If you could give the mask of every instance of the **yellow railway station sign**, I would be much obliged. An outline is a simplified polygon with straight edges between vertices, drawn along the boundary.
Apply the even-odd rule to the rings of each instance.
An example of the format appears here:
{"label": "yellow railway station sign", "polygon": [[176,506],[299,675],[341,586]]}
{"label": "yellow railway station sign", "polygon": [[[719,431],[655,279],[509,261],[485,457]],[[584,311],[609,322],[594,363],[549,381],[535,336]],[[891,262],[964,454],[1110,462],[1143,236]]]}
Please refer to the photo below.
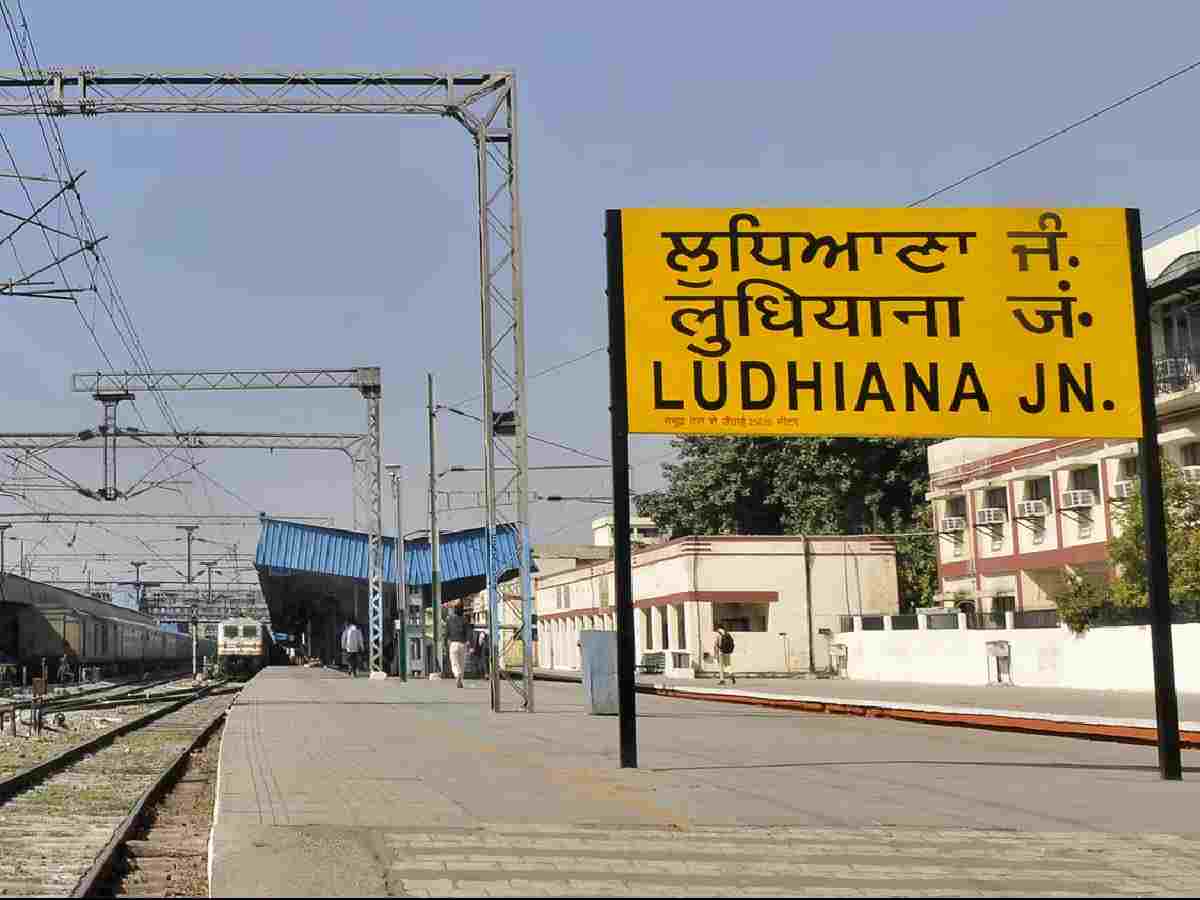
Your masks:
{"label": "yellow railway station sign", "polygon": [[618,215],[629,433],[785,435],[1079,437],[1137,438],[1142,435],[1130,233],[1125,209],[624,209]]}

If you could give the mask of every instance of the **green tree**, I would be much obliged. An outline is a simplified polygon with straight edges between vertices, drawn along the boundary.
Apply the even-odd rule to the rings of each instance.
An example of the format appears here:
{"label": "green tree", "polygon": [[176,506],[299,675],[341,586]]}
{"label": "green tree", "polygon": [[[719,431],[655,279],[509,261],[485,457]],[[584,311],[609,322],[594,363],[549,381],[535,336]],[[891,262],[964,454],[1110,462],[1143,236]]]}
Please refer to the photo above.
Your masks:
{"label": "green tree", "polygon": [[[672,441],[679,461],[665,465],[666,488],[637,497],[637,508],[674,537],[689,534],[853,534],[865,532],[888,533],[928,530],[926,441],[890,439],[727,437],[683,436]],[[928,600],[936,589],[936,565],[933,535],[899,539],[897,553],[903,606]]]}
{"label": "green tree", "polygon": [[[1082,633],[1092,624],[1105,618],[1120,616],[1120,610],[1148,606],[1148,584],[1146,574],[1146,546],[1142,498],[1140,490],[1118,507],[1113,517],[1114,531],[1120,532],[1108,542],[1109,559],[1115,575],[1109,583],[1080,573],[1064,570],[1066,586],[1054,599],[1062,620],[1074,633]],[[1164,459],[1163,465],[1163,488],[1167,546],[1169,591],[1173,602],[1200,596],[1200,484],[1186,480],[1178,467]]]}
{"label": "green tree", "polygon": [[[1172,599],[1180,599],[1200,595],[1200,484],[1186,480],[1178,467],[1164,459],[1163,464],[1164,511],[1166,524],[1169,586]],[[1142,500],[1140,490],[1121,507],[1113,519],[1121,534],[1109,541],[1109,557],[1118,572],[1111,589],[1111,601],[1114,605],[1128,607],[1148,605],[1148,587],[1145,568],[1146,550]]]}

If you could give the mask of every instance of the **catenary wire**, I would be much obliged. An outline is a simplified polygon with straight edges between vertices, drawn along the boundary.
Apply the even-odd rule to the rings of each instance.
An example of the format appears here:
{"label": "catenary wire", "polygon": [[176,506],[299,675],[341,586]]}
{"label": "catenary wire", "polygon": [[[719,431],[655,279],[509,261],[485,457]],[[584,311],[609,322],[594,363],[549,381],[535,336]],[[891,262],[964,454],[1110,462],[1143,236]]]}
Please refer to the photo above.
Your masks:
{"label": "catenary wire", "polygon": [[1072,131],[1131,101],[1200,67],[1200,60],[1196,60],[1181,68],[1147,85],[1012,152],[946,185],[907,204],[909,208],[918,206],[956,188]]}

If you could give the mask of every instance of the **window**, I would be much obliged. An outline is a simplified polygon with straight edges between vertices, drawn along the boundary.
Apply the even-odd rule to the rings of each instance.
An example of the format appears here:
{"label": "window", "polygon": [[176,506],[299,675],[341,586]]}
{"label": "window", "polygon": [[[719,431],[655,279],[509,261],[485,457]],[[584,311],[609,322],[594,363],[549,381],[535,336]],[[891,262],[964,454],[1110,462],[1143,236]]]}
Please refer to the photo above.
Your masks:
{"label": "window", "polygon": [[1024,484],[1024,498],[1027,500],[1040,500],[1047,501],[1047,506],[1051,500],[1050,478],[1047,476],[1027,480]]}
{"label": "window", "polygon": [[226,638],[237,638],[239,631],[238,626],[234,625],[228,625],[223,627],[223,636]]}
{"label": "window", "polygon": [[646,608],[643,612],[643,626],[644,643],[645,649],[649,650],[653,649],[652,642],[652,631],[651,610]]}
{"label": "window", "polygon": [[[1117,480],[1122,481],[1128,481],[1136,479],[1138,475],[1137,457],[1126,457],[1120,459],[1118,466]],[[1188,445],[1192,447],[1197,445]]]}
{"label": "window", "polygon": [[985,507],[990,508],[999,508],[1007,510],[1007,490],[1002,487],[998,488],[990,488],[985,491]]}
{"label": "window", "polygon": [[1182,446],[1180,451],[1181,457],[1181,464],[1185,466],[1195,466],[1200,465],[1200,442],[1192,442]]}
{"label": "window", "polygon": [[946,517],[966,517],[966,500],[965,496],[956,496],[947,499],[946,504]]}
{"label": "window", "polygon": [[255,625],[244,625],[242,628],[242,636],[245,638],[257,638],[259,635],[259,626]]}
{"label": "window", "polygon": [[1069,490],[1090,490],[1099,498],[1099,476],[1098,469],[1095,465],[1084,468],[1074,469],[1069,472]]}
{"label": "window", "polygon": [[608,578],[602,575],[599,581],[599,605],[606,608],[610,603],[610,591]]}
{"label": "window", "polygon": [[768,617],[769,603],[712,603],[713,626],[722,625],[731,632],[764,632],[768,630]]}
{"label": "window", "polygon": [[991,609],[996,612],[1015,612],[1015,596],[999,594],[993,597]]}

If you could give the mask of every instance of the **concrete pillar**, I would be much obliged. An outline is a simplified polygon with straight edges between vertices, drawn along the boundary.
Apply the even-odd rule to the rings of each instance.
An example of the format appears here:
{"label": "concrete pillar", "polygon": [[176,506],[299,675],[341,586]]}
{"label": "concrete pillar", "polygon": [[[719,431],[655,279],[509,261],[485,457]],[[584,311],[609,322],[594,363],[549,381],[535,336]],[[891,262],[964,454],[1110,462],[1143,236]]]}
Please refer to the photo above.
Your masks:
{"label": "concrete pillar", "polygon": [[852,615],[853,627],[854,632],[860,632],[863,630],[862,621],[862,615]]}
{"label": "concrete pillar", "polygon": [[891,615],[884,614],[883,619],[883,631],[893,631],[893,623]]}
{"label": "concrete pillar", "polygon": [[967,622],[967,614],[961,611],[957,613],[957,626],[959,630],[967,630],[968,627]]}
{"label": "concrete pillar", "polygon": [[682,634],[678,628],[677,615],[675,605],[663,607],[663,615],[667,617],[668,635],[668,645],[670,649],[679,649],[681,645]]}
{"label": "concrete pillar", "polygon": [[1005,611],[1005,629],[1011,630],[1015,628],[1015,611]]}
{"label": "concrete pillar", "polygon": [[918,630],[928,630],[928,616],[924,615],[918,614],[917,618],[918,620]]}
{"label": "concrete pillar", "polygon": [[662,631],[663,617],[666,607],[662,606],[656,606],[651,608],[651,638],[650,645],[653,650],[661,650],[665,649],[662,645]]}

